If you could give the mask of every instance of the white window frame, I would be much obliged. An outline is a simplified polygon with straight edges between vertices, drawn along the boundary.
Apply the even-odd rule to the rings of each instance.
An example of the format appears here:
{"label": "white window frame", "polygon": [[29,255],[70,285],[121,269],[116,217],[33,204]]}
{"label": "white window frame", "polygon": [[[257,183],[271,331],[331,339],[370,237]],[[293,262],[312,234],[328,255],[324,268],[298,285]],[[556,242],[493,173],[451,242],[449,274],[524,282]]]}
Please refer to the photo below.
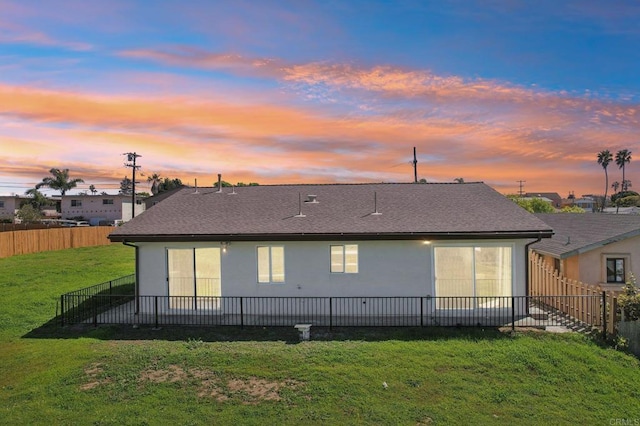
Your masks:
{"label": "white window frame", "polygon": [[[285,284],[286,279],[285,258],[285,247],[282,245],[262,245],[256,247],[256,275],[257,283],[267,285],[271,284],[280,285]],[[282,249],[282,264],[280,265],[282,270],[282,280],[278,279],[274,280],[274,260],[273,253],[274,249]],[[268,249],[268,256],[267,265],[261,265],[260,249]],[[261,275],[260,271],[265,267],[268,267],[268,280],[261,280]]]}
{"label": "white window frame", "polygon": [[[329,248],[329,260],[330,272],[333,274],[355,274],[359,273],[359,249],[358,244],[331,244]],[[351,267],[347,262],[347,254],[348,248],[355,249],[355,268]],[[341,253],[337,253],[341,258],[339,264],[336,264],[336,268],[334,268],[334,252],[333,254],[334,248],[341,249]]]}

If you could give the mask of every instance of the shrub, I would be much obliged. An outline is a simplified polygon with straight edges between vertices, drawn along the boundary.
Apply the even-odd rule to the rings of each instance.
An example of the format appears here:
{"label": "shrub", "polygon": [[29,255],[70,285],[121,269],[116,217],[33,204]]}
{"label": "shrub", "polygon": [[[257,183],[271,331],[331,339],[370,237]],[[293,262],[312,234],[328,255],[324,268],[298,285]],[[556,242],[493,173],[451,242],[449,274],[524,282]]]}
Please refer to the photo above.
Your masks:
{"label": "shrub", "polygon": [[624,287],[623,293],[618,297],[618,302],[620,310],[623,314],[626,321],[635,321],[640,319],[640,291],[637,287],[635,277],[632,275],[627,282]]}

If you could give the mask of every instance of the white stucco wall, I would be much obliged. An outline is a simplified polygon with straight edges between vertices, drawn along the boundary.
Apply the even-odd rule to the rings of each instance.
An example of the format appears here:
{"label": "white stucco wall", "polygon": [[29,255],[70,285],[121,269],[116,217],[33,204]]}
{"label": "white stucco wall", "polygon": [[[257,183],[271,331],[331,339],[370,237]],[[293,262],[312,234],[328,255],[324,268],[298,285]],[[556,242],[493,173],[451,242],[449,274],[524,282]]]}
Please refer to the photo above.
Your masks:
{"label": "white stucco wall", "polygon": [[[336,274],[329,271],[329,247],[333,244],[345,244],[344,241],[258,243],[254,242],[231,242],[226,253],[221,253],[222,296],[287,296],[291,297],[388,296],[434,296],[433,247],[444,243],[424,244],[421,240],[404,241],[354,241],[346,244],[358,244],[359,270],[358,274]],[[166,296],[168,291],[167,279],[166,248],[221,247],[217,242],[199,243],[139,243],[139,275],[140,295]],[[256,261],[256,246],[269,244],[285,246],[285,282],[281,284],[263,284],[257,282]],[[503,240],[498,243],[513,245],[513,264],[514,272],[513,295],[526,295],[524,246],[527,241]],[[446,244],[479,244],[479,240],[450,242]]]}

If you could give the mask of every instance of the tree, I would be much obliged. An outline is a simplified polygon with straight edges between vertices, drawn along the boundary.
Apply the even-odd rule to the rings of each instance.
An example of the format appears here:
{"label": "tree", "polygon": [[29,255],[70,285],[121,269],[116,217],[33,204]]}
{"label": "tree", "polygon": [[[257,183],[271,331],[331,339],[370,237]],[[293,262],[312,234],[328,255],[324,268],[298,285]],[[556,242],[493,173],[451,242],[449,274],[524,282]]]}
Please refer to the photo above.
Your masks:
{"label": "tree", "polygon": [[582,208],[578,206],[573,205],[571,206],[567,206],[563,207],[560,211],[560,213],[585,213],[585,210]]}
{"label": "tree", "polygon": [[26,191],[25,194],[31,197],[25,204],[30,204],[35,210],[41,211],[43,207],[52,205],[53,204],[50,200],[46,198],[46,196],[36,189],[33,188]]}
{"label": "tree", "polygon": [[464,178],[460,177],[456,178],[453,180],[457,183],[464,183]]}
{"label": "tree", "polygon": [[20,219],[22,223],[29,223],[39,221],[43,216],[41,211],[35,208],[30,204],[26,204],[20,208],[16,214],[16,216]]}
{"label": "tree", "polygon": [[624,150],[620,150],[616,153],[615,160],[616,165],[622,170],[622,183],[621,190],[626,192],[627,188],[625,186],[625,165],[631,162],[631,151],[627,149],[622,149]]}
{"label": "tree", "polygon": [[161,182],[161,177],[158,173],[154,173],[154,174],[150,176],[147,178],[147,182],[152,182],[151,191],[152,194],[155,195],[159,193],[159,186]]}
{"label": "tree", "polygon": [[89,190],[93,196],[94,195],[97,194],[98,191],[97,190],[93,184],[92,183],[89,187]]}
{"label": "tree", "polygon": [[133,183],[131,179],[125,176],[121,182],[120,183],[120,187],[119,194],[126,195],[131,195],[133,190]]}
{"label": "tree", "polygon": [[554,207],[548,202],[542,199],[538,198],[523,198],[516,195],[508,195],[507,197],[523,208],[531,213],[555,213],[556,211]]}
{"label": "tree", "polygon": [[606,202],[607,197],[608,185],[609,187],[608,180],[608,175],[607,168],[610,163],[613,159],[612,153],[608,150],[602,150],[597,155],[597,161],[602,167],[604,171],[605,175],[605,190],[604,199],[601,208],[601,212],[604,210]]}
{"label": "tree", "polygon": [[169,191],[176,188],[182,187],[183,185],[180,179],[177,178],[173,179],[167,178],[165,177],[158,185],[158,193]]}
{"label": "tree", "polygon": [[[620,187],[620,182],[616,181],[612,183],[611,187],[613,188],[614,192],[614,194],[617,193],[617,192]],[[612,196],[613,198],[613,195]]]}
{"label": "tree", "polygon": [[76,187],[78,183],[84,183],[84,180],[79,178],[71,179],[69,176],[69,169],[65,169],[61,170],[57,168],[53,168],[49,170],[52,176],[53,177],[46,177],[42,179],[42,182],[38,183],[35,187],[35,189],[39,189],[44,186],[48,187],[51,189],[56,190],[60,192],[61,196],[65,196],[66,192]]}

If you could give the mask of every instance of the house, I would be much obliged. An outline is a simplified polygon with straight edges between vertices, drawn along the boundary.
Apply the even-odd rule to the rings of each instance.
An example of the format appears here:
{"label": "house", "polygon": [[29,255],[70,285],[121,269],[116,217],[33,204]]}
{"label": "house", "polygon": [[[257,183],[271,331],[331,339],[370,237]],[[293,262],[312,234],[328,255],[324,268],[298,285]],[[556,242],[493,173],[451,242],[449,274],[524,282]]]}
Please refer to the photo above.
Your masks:
{"label": "house", "polygon": [[[435,184],[351,184],[258,186],[234,188],[185,188],[115,230],[109,237],[111,241],[136,246],[137,294],[163,297],[162,305],[166,311],[192,309],[220,309],[219,304],[210,302],[205,296],[284,297],[437,297],[429,309],[480,310],[491,311],[494,296],[523,296],[527,294],[527,244],[553,234],[548,225],[483,183]],[[462,296],[476,296],[483,299],[461,300]]]}
{"label": "house", "polygon": [[15,217],[15,214],[20,207],[21,203],[27,199],[26,197],[22,197],[13,195],[15,196],[0,196],[0,220],[8,220],[13,221]]}
{"label": "house", "polygon": [[549,265],[553,265],[563,276],[589,284],[600,284],[603,289],[619,290],[632,273],[637,277],[640,272],[640,216],[632,215],[588,214],[566,214],[536,214],[537,217],[549,225],[555,232],[552,238],[543,240],[532,245],[531,249],[541,255]]}
{"label": "house", "polygon": [[[131,205],[131,196],[118,194],[116,195],[66,195],[61,198],[61,215],[63,219],[83,218],[81,220],[89,221],[93,226],[103,222],[127,221],[131,219],[132,212]],[[136,200],[135,214],[137,215],[145,210],[145,204],[140,200]]]}
{"label": "house", "polygon": [[562,197],[558,193],[554,192],[528,192],[524,194],[524,197],[529,198],[542,198],[551,203],[553,207],[558,209],[562,207]]}

